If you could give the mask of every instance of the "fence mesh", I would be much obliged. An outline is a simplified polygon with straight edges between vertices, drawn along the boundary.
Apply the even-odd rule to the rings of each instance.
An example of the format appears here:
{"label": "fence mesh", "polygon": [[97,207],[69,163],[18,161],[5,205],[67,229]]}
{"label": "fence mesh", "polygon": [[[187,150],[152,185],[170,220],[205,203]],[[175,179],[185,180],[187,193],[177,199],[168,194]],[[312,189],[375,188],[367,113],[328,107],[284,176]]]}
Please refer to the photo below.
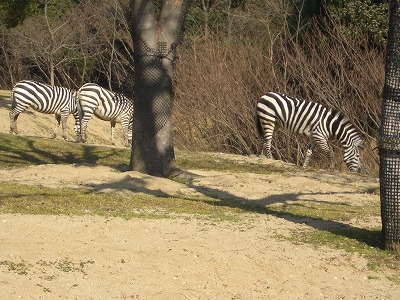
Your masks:
{"label": "fence mesh", "polygon": [[[135,102],[141,105],[135,105],[135,114],[145,115],[143,126],[149,135],[154,135],[171,121],[172,116],[173,98],[173,75],[175,66],[176,52],[176,48],[182,41],[184,33],[184,24],[186,16],[191,0],[183,0],[166,7],[171,11],[170,18],[176,18],[176,23],[172,22],[174,25],[173,38],[167,40],[158,40],[156,45],[150,45],[146,41],[146,37],[144,33],[136,30],[135,23],[132,19],[129,20],[132,36],[134,40],[134,65],[136,70],[126,78],[122,86],[121,90],[124,94],[128,93],[132,95],[140,90],[141,95],[151,96],[146,97],[149,101],[142,100],[135,95]],[[168,26],[157,29],[160,31],[167,31],[172,30]],[[140,81],[139,87],[135,87],[136,81]],[[149,13],[145,8],[143,13]],[[176,7],[178,7],[178,11],[175,11]],[[140,80],[136,77],[140,75]],[[164,4],[161,9],[164,10]],[[148,17],[144,16],[145,20]]]}
{"label": "fence mesh", "polygon": [[[154,128],[155,132],[157,132],[167,124],[172,114],[172,79],[165,67],[163,63],[163,59],[170,59],[174,57],[174,50],[173,45],[167,45],[167,42],[161,41],[158,45],[158,49],[152,49],[140,36],[138,43],[140,46],[135,51],[135,59],[140,60],[140,63],[136,64],[137,71],[145,79],[140,82],[144,85],[140,88],[150,91],[150,90],[158,92],[155,92],[151,102],[145,103],[141,102],[144,107],[143,113],[152,112],[152,117],[147,118],[146,128]],[[146,107],[151,104],[151,107]]]}
{"label": "fence mesh", "polygon": [[389,28],[385,75],[385,83],[383,96],[382,113],[382,121],[379,138],[380,158],[380,190],[381,206],[382,228],[382,241],[385,248],[391,250],[400,250],[400,236],[399,232],[400,214],[399,208],[400,186],[400,21],[399,0],[392,0],[390,4]]}

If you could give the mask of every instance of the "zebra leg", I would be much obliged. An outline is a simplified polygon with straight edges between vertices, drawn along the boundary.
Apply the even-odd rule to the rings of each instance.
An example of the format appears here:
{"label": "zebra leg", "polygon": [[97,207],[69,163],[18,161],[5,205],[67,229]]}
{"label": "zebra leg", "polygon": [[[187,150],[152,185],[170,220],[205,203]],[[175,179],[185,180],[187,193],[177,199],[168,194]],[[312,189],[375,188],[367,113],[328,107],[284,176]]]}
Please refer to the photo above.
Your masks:
{"label": "zebra leg", "polygon": [[262,146],[261,155],[265,155],[267,158],[272,159],[273,159],[272,152],[271,153],[272,143],[272,138],[268,137],[264,137],[263,145]]}
{"label": "zebra leg", "polygon": [[129,147],[131,144],[131,142],[129,141],[127,129],[125,128],[123,128],[124,137],[125,147]]}
{"label": "zebra leg", "polygon": [[68,114],[61,116],[62,124],[62,136],[64,140],[67,140],[67,136],[66,131],[67,126]]}
{"label": "zebra leg", "polygon": [[75,112],[73,114],[75,121],[74,130],[76,134],[76,142],[80,142],[81,140],[81,134],[80,125],[81,121],[79,113]]}
{"label": "zebra leg", "polygon": [[86,132],[88,121],[84,120],[82,120],[80,126],[81,133],[80,134],[80,138],[83,143],[86,143],[87,142],[86,137]]}
{"label": "zebra leg", "polygon": [[10,131],[11,135],[13,133],[18,134],[17,121],[19,114],[15,110],[11,110],[9,114],[10,118]]}
{"label": "zebra leg", "polygon": [[115,134],[115,130],[116,122],[114,121],[110,121],[111,127],[111,137],[112,145],[115,145],[115,138],[114,140]]}
{"label": "zebra leg", "polygon": [[133,130],[132,129],[129,122],[131,120],[127,120],[123,119],[121,121],[121,126],[123,131],[124,137],[125,147],[130,147],[131,145],[131,134],[129,134],[129,130]]}
{"label": "zebra leg", "polygon": [[305,159],[303,165],[304,168],[308,166],[309,164],[310,159],[314,149],[316,145],[314,140],[312,139],[311,139],[306,152]]}
{"label": "zebra leg", "polygon": [[335,164],[333,158],[333,154],[331,149],[328,144],[327,140],[321,140],[319,143],[319,145],[324,152],[327,157],[328,157],[328,161],[330,162],[330,169],[335,169]]}
{"label": "zebra leg", "polygon": [[133,112],[128,122],[127,131],[127,136],[128,146],[131,147],[132,147],[132,143],[133,127]]}
{"label": "zebra leg", "polygon": [[80,138],[83,143],[86,143],[87,141],[86,136],[86,132],[88,124],[93,114],[94,110],[93,109],[89,109],[85,111],[84,109],[82,112],[82,116],[80,120]]}
{"label": "zebra leg", "polygon": [[272,152],[271,153],[272,143],[272,138],[275,127],[275,124],[273,123],[271,124],[263,125],[262,124],[264,133],[263,138],[263,142],[261,150],[261,155],[265,155],[267,158],[272,159],[273,159]]}
{"label": "zebra leg", "polygon": [[61,115],[57,114],[55,114],[56,123],[53,133],[53,138],[56,138],[57,136],[58,129],[60,125],[61,119]]}
{"label": "zebra leg", "polygon": [[328,153],[328,158],[330,161],[330,167],[333,171],[336,168],[335,163],[333,157],[333,153],[331,149],[330,148],[328,152],[327,155]]}

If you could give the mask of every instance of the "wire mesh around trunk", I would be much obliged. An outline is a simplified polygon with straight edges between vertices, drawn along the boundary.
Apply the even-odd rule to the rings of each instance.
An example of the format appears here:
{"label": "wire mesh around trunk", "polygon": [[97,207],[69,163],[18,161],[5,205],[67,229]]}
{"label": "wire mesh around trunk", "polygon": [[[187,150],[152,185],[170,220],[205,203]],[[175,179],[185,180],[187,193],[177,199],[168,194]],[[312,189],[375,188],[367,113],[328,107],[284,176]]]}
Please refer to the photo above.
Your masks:
{"label": "wire mesh around trunk", "polygon": [[381,206],[382,228],[382,241],[384,249],[400,251],[400,212],[399,208],[400,188],[400,19],[399,0],[392,0],[390,4],[390,13],[388,41],[385,74],[385,82],[382,107],[382,121],[379,138],[380,158],[380,192]]}

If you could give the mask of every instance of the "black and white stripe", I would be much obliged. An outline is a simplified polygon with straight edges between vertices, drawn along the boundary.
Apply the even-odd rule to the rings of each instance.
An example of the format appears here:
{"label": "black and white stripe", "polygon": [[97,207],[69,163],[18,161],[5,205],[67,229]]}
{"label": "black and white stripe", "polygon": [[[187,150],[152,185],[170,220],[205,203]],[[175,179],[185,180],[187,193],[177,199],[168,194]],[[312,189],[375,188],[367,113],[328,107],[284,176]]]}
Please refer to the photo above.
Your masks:
{"label": "black and white stripe", "polygon": [[344,149],[344,160],[348,168],[352,171],[358,171],[360,167],[360,150],[363,146],[363,141],[356,128],[343,114],[332,109],[329,109],[318,103],[313,102],[290,97],[280,93],[270,92],[260,98],[256,106],[258,118],[258,129],[264,140],[262,151],[268,158],[272,158],[271,147],[272,136],[276,126],[280,126],[298,134],[308,136],[310,140],[304,163],[305,168],[308,164],[312,153],[316,145],[320,146],[332,162],[332,155],[328,143],[328,138],[336,138],[341,144]]}
{"label": "black and white stripe", "polygon": [[61,121],[62,121],[63,138],[66,139],[67,137],[66,133],[67,121],[69,114],[73,114],[75,121],[75,130],[78,141],[80,138],[80,107],[77,101],[76,92],[64,87],[53,86],[33,81],[24,80],[17,83],[13,88],[11,94],[11,98],[12,104],[10,114],[10,133],[18,134],[17,123],[17,119],[20,113],[21,113],[30,107],[36,111],[47,114],[55,114],[57,123],[53,135],[55,138]]}
{"label": "black and white stripe", "polygon": [[111,135],[112,143],[114,144],[115,127],[116,123],[120,123],[123,130],[125,140],[125,144],[127,147],[131,143],[132,137],[133,115],[134,105],[133,100],[123,96],[122,94],[114,93],[94,83],[86,83],[78,90],[78,98],[82,109],[81,130],[81,137],[83,142],[86,142],[86,132],[88,123],[93,114],[100,119],[106,121],[110,121],[111,125]]}

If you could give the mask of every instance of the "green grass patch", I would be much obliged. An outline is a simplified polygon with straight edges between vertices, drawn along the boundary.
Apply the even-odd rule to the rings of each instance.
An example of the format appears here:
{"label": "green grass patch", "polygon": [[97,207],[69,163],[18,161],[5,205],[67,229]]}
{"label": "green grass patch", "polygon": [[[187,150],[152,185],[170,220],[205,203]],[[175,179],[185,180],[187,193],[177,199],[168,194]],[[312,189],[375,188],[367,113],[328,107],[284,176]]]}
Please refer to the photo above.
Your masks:
{"label": "green grass patch", "polygon": [[[397,254],[382,250],[379,246],[380,245],[381,233],[380,229],[366,229],[349,227],[343,226],[332,226],[326,229],[295,230],[288,239],[296,243],[304,243],[311,244],[317,247],[326,246],[333,249],[343,250],[349,253],[357,253],[368,260],[368,266],[370,270],[377,270],[382,267],[387,267],[400,272],[400,256]],[[392,282],[395,282],[398,277],[394,276]]]}
{"label": "green grass patch", "polygon": [[[29,137],[0,133],[0,167],[24,166],[44,164],[95,164],[111,166],[118,166],[118,169],[127,170],[129,164],[131,151],[129,148],[123,148],[89,145],[80,143],[68,142],[43,138]],[[267,165],[249,164],[238,163],[230,159],[218,158],[203,152],[193,153],[182,151],[176,151],[176,156],[177,164],[183,169],[198,169],[237,172],[249,172],[263,174],[268,174],[272,172],[278,172],[282,173],[286,171],[276,167]]]}
{"label": "green grass patch", "polygon": [[[362,206],[356,206],[343,203],[330,203],[306,201],[298,201],[282,204],[276,204],[268,206],[269,214],[274,214],[295,222],[308,224],[311,228],[306,230],[303,229],[293,230],[290,236],[285,238],[296,244],[301,243],[306,243],[319,247],[326,246],[333,249],[343,250],[349,253],[357,253],[368,260],[368,266],[370,270],[376,270],[384,266],[400,272],[400,255],[380,249],[381,239],[381,228],[370,229],[354,227],[346,224],[345,222],[354,219],[361,219],[380,215],[380,208],[379,203],[369,203]],[[394,283],[397,278],[393,278]]]}
{"label": "green grass patch", "polygon": [[56,189],[37,186],[29,186],[6,183],[0,183],[0,213],[38,214],[43,215],[96,215],[108,217],[118,217],[127,219],[144,217],[145,218],[172,218],[178,214],[183,215],[195,215],[199,217],[209,218],[217,220],[239,220],[238,213],[246,211],[239,208],[216,205],[219,200],[207,197],[160,197],[144,194],[100,193],[95,193],[88,189]]}
{"label": "green grass patch", "polygon": [[130,149],[122,148],[115,148],[103,146],[94,146],[77,143],[68,142],[41,138],[34,138],[0,133],[0,166],[7,167],[15,166],[18,167],[43,164],[95,164],[119,166],[127,168],[130,158]]}
{"label": "green grass patch", "polygon": [[275,173],[286,174],[289,172],[295,172],[297,169],[289,165],[288,165],[283,168],[273,164],[265,165],[253,163],[244,163],[240,161],[236,161],[232,159],[221,157],[217,157],[214,153],[196,152],[191,152],[177,151],[177,162],[179,166],[185,169],[194,169],[211,170],[218,171],[241,172],[248,172],[258,174],[268,174]]}
{"label": "green grass patch", "polygon": [[[344,250],[350,253],[358,253],[368,258],[370,269],[376,269],[383,265],[399,270],[400,258],[379,248],[380,229],[363,229],[346,225],[346,221],[353,219],[361,219],[380,215],[379,203],[350,204],[345,202],[337,203],[299,199],[271,204],[265,206],[255,202],[232,196],[222,197],[176,195],[172,197],[159,197],[147,194],[97,193],[85,188],[78,189],[64,188],[55,189],[39,186],[30,186],[11,183],[0,183],[0,213],[11,213],[49,215],[97,215],[106,217],[135,218],[160,218],[191,217],[240,222],[246,214],[267,214],[286,219],[296,223],[306,223],[313,229],[293,231],[290,240],[294,243],[304,243]],[[33,138],[0,133],[0,168],[21,167],[42,164],[94,164],[111,166],[119,170],[127,170],[130,158],[130,149],[113,147],[88,145],[41,138]],[[288,176],[296,172],[296,168],[289,167],[281,168],[271,165],[244,163],[213,154],[176,151],[177,164],[184,169],[196,169],[265,174],[276,173]],[[14,269],[23,272],[25,266],[2,262],[2,264]],[[190,178],[178,178],[174,180],[190,186]],[[376,194],[378,189],[372,189],[364,192]],[[392,281],[397,283],[399,277],[393,276]]]}
{"label": "green grass patch", "polygon": [[380,205],[376,202],[363,203],[358,205],[346,203],[338,203],[319,201],[296,200],[292,201],[287,201],[283,203],[278,203],[267,206],[270,212],[285,214],[301,218],[309,218],[317,220],[330,221],[347,221],[356,218],[360,218],[380,215]]}
{"label": "green grass patch", "polygon": [[391,276],[387,276],[388,280],[389,280],[394,283],[400,285],[400,275],[389,275]]}
{"label": "green grass patch", "polygon": [[16,262],[10,261],[0,261],[0,266],[5,266],[10,271],[12,271],[19,275],[27,275],[28,273],[28,271],[31,266],[30,264],[25,261]]}
{"label": "green grass patch", "polygon": [[[370,270],[376,270],[384,266],[400,272],[400,255],[398,254],[385,251],[380,248],[381,242],[381,228],[375,228],[370,229],[354,227],[345,223],[352,219],[361,219],[380,215],[380,204],[375,202],[365,204],[361,206],[351,205],[344,203],[330,203],[299,200],[287,203],[274,204],[267,206],[268,214],[278,216],[291,221],[309,225],[310,229],[303,229],[293,230],[289,237],[284,237],[295,244],[304,243],[319,247],[326,246],[333,249],[343,250],[350,254],[357,253],[368,260],[368,266]],[[395,282],[398,277],[394,276],[391,281]]]}

